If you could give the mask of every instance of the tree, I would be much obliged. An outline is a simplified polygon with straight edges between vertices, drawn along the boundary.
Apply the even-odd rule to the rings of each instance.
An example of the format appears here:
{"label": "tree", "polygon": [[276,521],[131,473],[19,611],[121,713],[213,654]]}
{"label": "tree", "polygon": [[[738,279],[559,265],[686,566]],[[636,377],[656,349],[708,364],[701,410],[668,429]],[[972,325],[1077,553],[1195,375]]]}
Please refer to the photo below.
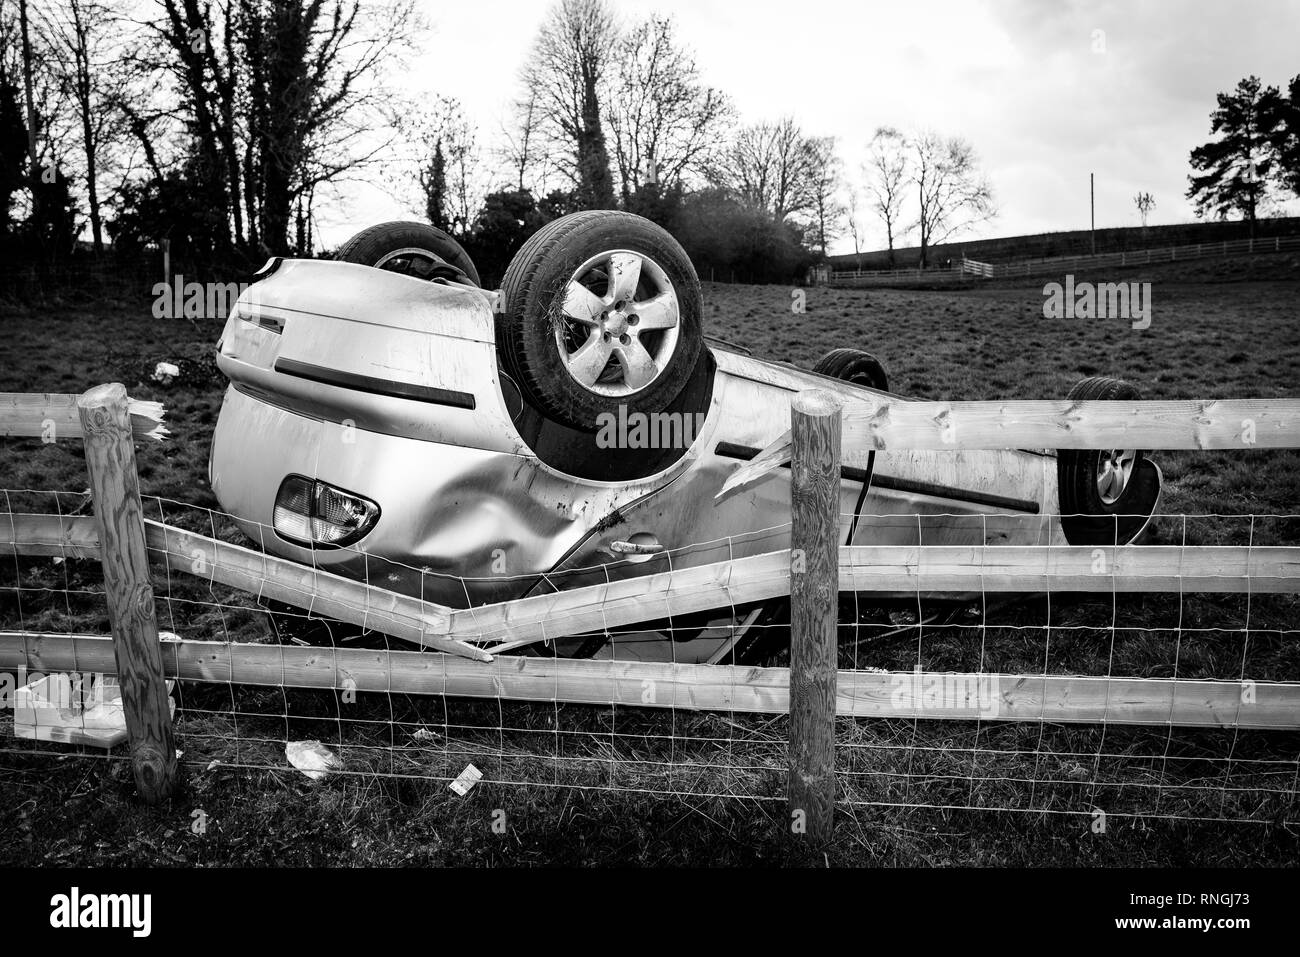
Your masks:
{"label": "tree", "polygon": [[695,191],[685,197],[678,217],[677,236],[702,278],[759,282],[798,281],[814,259],[805,246],[803,231],[795,222],[774,219],[768,211],[743,200],[731,189],[715,187]]}
{"label": "tree", "polygon": [[71,254],[75,243],[78,227],[69,177],[55,165],[43,169],[31,186],[35,195],[27,230],[42,253],[42,262],[59,262]]}
{"label": "tree", "polygon": [[255,253],[287,253],[295,203],[310,202],[318,185],[339,181],[368,165],[388,147],[390,139],[372,133],[390,127],[385,112],[392,101],[382,81],[405,50],[418,23],[410,0],[362,6],[358,0],[232,0],[218,5],[201,0],[158,0],[162,15],[150,25],[162,42],[161,52],[142,52],[139,66],[170,78],[178,90],[181,127],[189,141],[187,172],[208,195],[207,201],[229,211],[230,229],[226,242]]}
{"label": "tree", "polygon": [[118,113],[114,108],[122,81],[121,73],[115,69],[117,55],[113,16],[107,7],[95,0],[60,0],[60,5],[51,6],[46,10],[41,26],[44,38],[52,53],[50,59],[60,91],[76,117],[77,137],[84,169],[84,185],[95,253],[103,251],[103,230],[100,188],[102,168],[107,149],[119,139]]}
{"label": "tree", "polygon": [[873,135],[864,169],[871,208],[884,223],[887,237],[889,264],[893,267],[895,242],[908,232],[911,227],[900,227],[905,195],[910,179],[910,170],[906,139],[900,131],[890,127],[879,127]]}
{"label": "tree", "polygon": [[1284,108],[1279,92],[1275,87],[1263,87],[1258,77],[1250,76],[1240,81],[1232,94],[1217,94],[1217,107],[1211,114],[1211,134],[1218,138],[1191,150],[1190,161],[1194,172],[1190,177],[1187,198],[1194,201],[1198,217],[1211,214],[1223,219],[1234,210],[1249,222],[1253,237],[1258,208],[1266,193],[1274,167],[1275,132],[1272,126]]}
{"label": "tree", "polygon": [[486,196],[469,233],[462,241],[485,283],[499,282],[513,256],[528,238],[554,216],[547,210],[540,207],[532,193],[526,190],[507,189],[490,193]]}
{"label": "tree", "polygon": [[945,241],[953,235],[990,219],[995,214],[990,186],[980,171],[973,147],[961,137],[945,137],[927,131],[909,139],[911,183],[915,186],[918,210],[915,225],[919,232],[921,268],[927,267],[929,248]]}
{"label": "tree", "polygon": [[117,250],[138,251],[148,243],[155,243],[164,238],[169,240],[173,260],[209,263],[229,239],[227,212],[206,202],[193,185],[202,180],[202,174],[193,168],[200,160],[191,158],[173,169],[145,181],[133,180],[124,184],[116,217],[105,226]]}
{"label": "tree", "polygon": [[863,235],[859,191],[855,188],[850,188],[847,194],[848,198],[846,206],[845,219],[853,245],[854,255],[859,256],[861,252],[861,246]]}
{"label": "tree", "polygon": [[413,209],[428,217],[432,224],[457,235],[468,233],[484,192],[476,130],[467,119],[459,102],[453,98],[438,96],[396,118],[395,125],[400,142],[394,152],[398,169],[395,179],[418,186],[418,194],[413,190],[405,197]]}
{"label": "tree", "polygon": [[805,147],[808,153],[808,171],[812,202],[811,217],[817,247],[822,256],[826,255],[828,242],[837,237],[839,226],[845,211],[838,197],[841,185],[841,174],[842,164],[835,151],[835,141],[833,137],[808,139]]}
{"label": "tree", "polygon": [[33,67],[34,59],[31,47],[27,0],[19,0],[20,34],[21,38],[22,64],[27,120],[26,125],[28,142],[29,176],[33,220],[39,221],[41,192],[37,184],[38,167],[37,150],[38,124],[34,96]]}
{"label": "tree", "polygon": [[[170,73],[182,92],[180,108],[187,113],[184,124],[191,139],[189,171],[205,201],[220,209],[228,209],[233,222],[233,234],[228,227],[215,237],[222,252],[228,252],[232,244],[245,246],[243,174],[236,137],[235,119],[239,61],[230,54],[235,45],[235,22],[223,6],[215,12],[198,0],[160,0],[163,16],[152,25],[164,44],[150,63]],[[261,108],[262,97],[255,97],[248,110],[250,118]],[[248,194],[249,213],[253,212],[253,193]],[[249,51],[254,59],[260,55],[255,44]],[[250,67],[250,75],[260,75],[257,66]]]}
{"label": "tree", "polygon": [[420,183],[425,197],[425,211],[429,223],[439,229],[446,231],[449,225],[446,215],[447,192],[446,175],[446,163],[441,138],[435,143],[434,154],[426,171],[422,171]]}
{"label": "tree", "polygon": [[12,228],[12,207],[15,197],[25,188],[28,157],[28,138],[22,102],[21,73],[22,67],[21,60],[14,55],[20,44],[17,38],[18,26],[7,4],[0,3],[0,232],[9,233]]}
{"label": "tree", "polygon": [[471,227],[481,192],[478,185],[478,174],[481,168],[476,135],[472,126],[458,111],[454,118],[450,119],[446,127],[448,142],[447,159],[450,172],[448,179],[449,212],[448,216],[450,231],[456,234],[467,232]]}
{"label": "tree", "polygon": [[535,97],[541,128],[551,141],[559,169],[573,183],[580,208],[588,209],[614,207],[614,190],[602,121],[600,94],[603,82],[618,35],[614,17],[604,0],[562,0],[552,8],[541,28],[522,76],[527,95]]}
{"label": "tree", "polygon": [[513,124],[504,126],[502,131],[505,143],[501,153],[514,173],[518,192],[532,192],[535,186],[545,181],[549,168],[549,162],[539,143],[541,118],[539,106],[539,90],[530,86],[521,98],[513,103]]}
{"label": "tree", "polygon": [[19,87],[6,76],[0,63],[0,231],[9,232],[12,200],[14,196],[23,188],[26,181],[24,173],[27,163],[27,132],[19,103],[20,93]]}
{"label": "tree", "polygon": [[1271,130],[1270,145],[1274,155],[1276,173],[1279,185],[1300,197],[1300,75],[1296,75],[1289,83],[1285,94],[1269,105],[1272,111],[1265,124]]}
{"label": "tree", "polygon": [[676,43],[674,20],[653,15],[623,36],[616,45],[616,67],[609,85],[607,118],[611,133],[622,201],[626,208],[639,185],[657,184],[669,191],[693,171],[703,169],[733,114],[728,99],[717,90],[702,84],[694,57]]}
{"label": "tree", "polygon": [[1154,208],[1156,203],[1152,195],[1148,192],[1139,192],[1134,198],[1135,205],[1139,213],[1144,231],[1146,230],[1150,213]]}
{"label": "tree", "polygon": [[785,221],[788,217],[810,213],[816,207],[816,149],[791,117],[786,117],[774,123],[760,123],[741,127],[718,159],[712,171],[713,183],[729,189],[745,203],[766,212],[776,221]]}

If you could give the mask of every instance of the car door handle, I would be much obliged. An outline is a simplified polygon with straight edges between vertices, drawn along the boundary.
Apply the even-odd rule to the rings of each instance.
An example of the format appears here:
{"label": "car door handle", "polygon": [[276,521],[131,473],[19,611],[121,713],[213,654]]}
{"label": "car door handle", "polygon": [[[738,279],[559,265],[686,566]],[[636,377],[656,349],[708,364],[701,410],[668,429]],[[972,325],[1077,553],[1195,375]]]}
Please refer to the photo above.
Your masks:
{"label": "car door handle", "polygon": [[664,547],[661,543],[655,542],[636,543],[628,541],[617,540],[610,543],[609,547],[611,551],[617,554],[655,554],[663,551]]}

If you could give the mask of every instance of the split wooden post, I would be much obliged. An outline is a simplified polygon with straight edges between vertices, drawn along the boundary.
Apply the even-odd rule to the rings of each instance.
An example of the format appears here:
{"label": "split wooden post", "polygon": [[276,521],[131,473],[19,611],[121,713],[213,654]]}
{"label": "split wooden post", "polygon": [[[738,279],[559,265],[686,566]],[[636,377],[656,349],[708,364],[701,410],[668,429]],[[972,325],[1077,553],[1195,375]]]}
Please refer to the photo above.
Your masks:
{"label": "split wooden post", "polygon": [[100,385],[84,393],[76,402],[84,436],[85,454],[99,535],[106,596],[136,789],[147,803],[157,803],[171,795],[177,782],[177,762],[151,583],[127,395],[123,384]]}
{"label": "split wooden post", "polygon": [[831,838],[835,789],[834,761],[836,700],[838,579],[838,519],[841,464],[842,407],[836,398],[825,390],[807,390],[796,395],[791,404],[792,462],[791,598],[790,727],[788,798],[792,829],[820,845]]}

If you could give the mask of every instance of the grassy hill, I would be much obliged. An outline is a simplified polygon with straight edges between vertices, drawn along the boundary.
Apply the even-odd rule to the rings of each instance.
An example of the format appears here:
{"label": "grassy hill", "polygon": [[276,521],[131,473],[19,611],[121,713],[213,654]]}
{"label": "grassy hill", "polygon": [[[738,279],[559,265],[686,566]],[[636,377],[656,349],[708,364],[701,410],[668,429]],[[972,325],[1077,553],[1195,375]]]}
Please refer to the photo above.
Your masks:
{"label": "grassy hill", "polygon": [[[942,265],[946,260],[966,258],[989,263],[1060,256],[1086,255],[1093,251],[1089,230],[1068,231],[947,243],[931,247],[930,258],[931,265]],[[1123,227],[1096,230],[1096,254],[1201,243],[1219,242],[1249,238],[1249,225],[1242,221],[1215,221],[1208,222],[1139,227]],[[828,257],[833,269],[889,269],[888,250],[866,252]],[[1300,216],[1258,220],[1255,237],[1290,236],[1300,234]],[[919,247],[907,247],[894,250],[895,268],[913,268],[919,264]]]}

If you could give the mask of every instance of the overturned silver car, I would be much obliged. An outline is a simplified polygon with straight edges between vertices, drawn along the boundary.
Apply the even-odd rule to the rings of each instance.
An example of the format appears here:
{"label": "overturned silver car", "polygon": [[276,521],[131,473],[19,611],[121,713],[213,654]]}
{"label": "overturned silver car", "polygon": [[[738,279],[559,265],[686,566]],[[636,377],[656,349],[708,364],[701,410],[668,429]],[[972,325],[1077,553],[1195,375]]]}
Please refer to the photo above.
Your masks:
{"label": "overturned silver car", "polygon": [[[687,256],[666,231],[631,214],[589,211],[548,224],[519,250],[499,291],[481,290],[473,264],[453,239],[425,224],[393,223],[366,230],[343,247],[337,261],[273,260],[238,302],[220,338],[218,363],[230,382],[215,432],[209,476],[217,499],[251,539],[268,552],[442,604],[467,607],[789,547],[789,470],[715,502],[727,476],[788,428],[791,395],[814,386],[846,394],[889,388],[882,365],[866,352],[836,348],[809,372],[705,341],[699,283]],[[866,465],[842,470],[841,534],[849,544],[1126,544],[1138,536],[1157,503],[1159,473],[1140,451],[883,452],[850,457]],[[645,622],[639,629],[569,638],[530,648],[535,653],[687,661],[760,661],[779,643],[781,607],[769,604]],[[1130,385],[1095,377],[1071,390],[1072,399],[1133,398]],[[874,604],[916,597],[872,594]],[[330,641],[354,637],[326,627]]]}

